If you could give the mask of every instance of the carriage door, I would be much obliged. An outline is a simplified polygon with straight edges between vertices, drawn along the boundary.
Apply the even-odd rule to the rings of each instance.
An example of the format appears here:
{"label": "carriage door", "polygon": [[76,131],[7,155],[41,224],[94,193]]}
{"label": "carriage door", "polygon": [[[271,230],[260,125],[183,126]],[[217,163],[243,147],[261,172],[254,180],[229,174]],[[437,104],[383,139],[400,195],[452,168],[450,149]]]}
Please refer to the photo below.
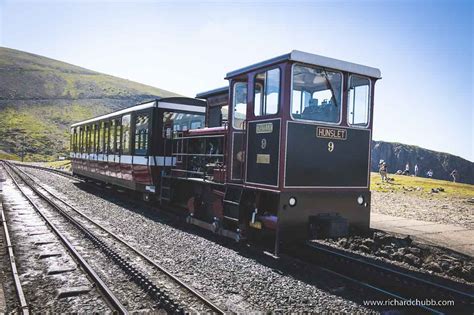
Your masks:
{"label": "carriage door", "polygon": [[232,156],[231,163],[231,181],[243,181],[245,162],[245,130],[247,106],[247,82],[235,82],[233,86],[232,115],[231,138],[231,152]]}

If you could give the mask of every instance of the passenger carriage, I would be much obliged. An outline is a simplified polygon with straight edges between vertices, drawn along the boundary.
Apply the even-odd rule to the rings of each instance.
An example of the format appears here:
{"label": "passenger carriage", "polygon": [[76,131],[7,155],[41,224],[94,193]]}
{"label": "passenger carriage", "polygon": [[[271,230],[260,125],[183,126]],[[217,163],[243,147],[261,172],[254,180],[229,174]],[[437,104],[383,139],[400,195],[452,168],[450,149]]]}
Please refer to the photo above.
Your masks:
{"label": "passenger carriage", "polygon": [[174,97],[155,100],[71,125],[72,170],[74,174],[94,179],[143,193],[145,200],[156,193],[156,185],[159,181],[161,169],[166,165],[171,166],[173,162],[172,157],[163,153],[163,125],[170,117],[182,115],[182,124],[184,129],[204,127],[206,106],[205,101],[189,98]]}

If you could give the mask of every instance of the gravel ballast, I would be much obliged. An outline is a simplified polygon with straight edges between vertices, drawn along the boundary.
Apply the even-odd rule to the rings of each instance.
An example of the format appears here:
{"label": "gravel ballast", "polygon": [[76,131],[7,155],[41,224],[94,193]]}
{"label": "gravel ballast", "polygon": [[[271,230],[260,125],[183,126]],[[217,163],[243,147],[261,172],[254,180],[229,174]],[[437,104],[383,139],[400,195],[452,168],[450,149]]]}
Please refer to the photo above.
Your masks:
{"label": "gravel ballast", "polygon": [[[67,196],[68,200],[86,214],[97,220],[169,270],[181,279],[204,294],[223,309],[236,312],[265,311],[297,312],[301,311],[314,312],[334,311],[349,312],[371,312],[359,304],[331,293],[327,286],[331,279],[323,279],[319,282],[310,281],[312,272],[308,272],[307,278],[296,278],[251,257],[246,257],[235,250],[196,234],[190,233],[188,229],[176,227],[159,221],[154,215],[134,204],[132,211],[130,205],[122,206],[120,201],[103,199],[80,188],[80,184],[74,182],[61,176],[40,170],[24,168],[26,172],[36,177],[43,183],[47,184],[62,196]],[[327,290],[319,289],[324,286]]]}
{"label": "gravel ballast", "polygon": [[403,238],[380,231],[373,233],[371,237],[353,236],[336,239],[327,239],[318,242],[366,256],[373,257],[398,266],[440,276],[446,278],[456,281],[465,283],[474,284],[474,262],[471,257],[464,255],[445,249],[424,244],[420,244],[412,241],[410,237]]}

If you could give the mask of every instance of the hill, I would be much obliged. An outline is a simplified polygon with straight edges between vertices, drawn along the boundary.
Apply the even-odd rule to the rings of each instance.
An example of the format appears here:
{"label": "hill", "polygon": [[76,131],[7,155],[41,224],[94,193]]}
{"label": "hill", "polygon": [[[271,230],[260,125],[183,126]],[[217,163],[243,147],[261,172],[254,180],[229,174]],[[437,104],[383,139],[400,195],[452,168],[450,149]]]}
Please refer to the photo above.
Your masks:
{"label": "hill", "polygon": [[426,149],[417,146],[380,141],[372,141],[371,167],[372,171],[378,171],[378,164],[380,160],[386,161],[390,173],[394,173],[398,170],[405,170],[406,163],[409,163],[411,173],[416,163],[419,168],[419,176],[426,176],[426,173],[430,168],[433,172],[433,178],[444,180],[451,180],[450,174],[455,168],[458,172],[459,176],[458,182],[474,184],[474,163],[457,156],[446,153],[439,152]]}
{"label": "hill", "polygon": [[26,155],[26,160],[38,160],[51,159],[58,155],[67,153],[68,137],[68,127],[71,123],[126,107],[151,99],[162,97],[177,96],[178,94],[127,80],[111,76],[52,59],[18,50],[0,47],[0,153],[20,155],[23,150]]}

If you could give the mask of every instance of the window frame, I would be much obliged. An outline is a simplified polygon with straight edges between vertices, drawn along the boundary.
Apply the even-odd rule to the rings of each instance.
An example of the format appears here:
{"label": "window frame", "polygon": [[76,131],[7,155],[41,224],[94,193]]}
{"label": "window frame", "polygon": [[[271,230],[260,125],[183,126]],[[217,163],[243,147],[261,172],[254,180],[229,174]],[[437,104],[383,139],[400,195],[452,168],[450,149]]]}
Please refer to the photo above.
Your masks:
{"label": "window frame", "polygon": [[[246,81],[235,81],[234,83],[233,81],[232,94],[232,102],[231,106],[232,112],[232,129],[240,131],[245,131],[246,128],[245,123],[247,120],[248,115],[247,111],[248,107],[248,82]],[[236,86],[239,84],[243,84],[245,87],[247,91],[246,92],[246,104],[245,102],[246,108],[245,106],[246,110],[245,118],[243,122],[243,128],[237,128],[235,125],[235,96]]]}
{"label": "window frame", "polygon": [[101,127],[102,131],[101,138],[101,153],[103,154],[107,154],[107,148],[108,134],[109,132],[108,127],[108,121],[106,120],[101,122]]}
{"label": "window frame", "polygon": [[[132,124],[133,122],[131,113],[128,113],[122,116],[121,117],[121,141],[122,139],[121,146],[121,154],[124,155],[132,155],[133,144],[132,133]],[[128,129],[128,139],[125,138],[124,127],[124,126],[123,122],[125,117],[129,116]],[[125,143],[127,145],[126,152],[124,152],[125,147]],[[126,143],[125,140],[129,141]]]}
{"label": "window frame", "polygon": [[[279,66],[277,66],[258,72],[255,73],[253,79],[254,84],[253,85],[253,116],[256,117],[264,117],[276,115],[279,115],[280,111],[281,104],[282,86],[282,75],[283,71],[281,70]],[[279,72],[279,83],[278,96],[277,111],[278,112],[269,114],[267,113],[263,114],[263,111],[260,115],[256,115],[255,112],[256,107],[255,104],[256,91],[255,86],[257,85],[256,76],[262,74],[262,73],[266,75],[267,71],[268,72],[274,70],[278,70]],[[265,95],[266,80],[267,76],[265,76],[265,81],[263,87],[262,85],[262,90],[261,94],[262,94],[260,103],[262,103]],[[260,110],[264,109],[260,106],[263,104],[259,104]],[[267,107],[265,103],[265,110],[266,108]]]}
{"label": "window frame", "polygon": [[108,137],[110,138],[106,141],[108,142],[107,149],[107,154],[109,155],[115,154],[115,141],[116,137],[115,133],[116,127],[115,128],[116,120],[114,119],[112,119],[108,121],[109,128],[109,132]]}
{"label": "window frame", "polygon": [[[346,120],[347,124],[349,127],[365,129],[369,127],[370,125],[371,120],[372,98],[372,81],[370,77],[365,76],[351,73],[348,77],[347,88],[347,116]],[[368,85],[369,89],[368,94],[367,115],[367,122],[365,125],[359,124],[351,124],[349,120],[350,112],[350,104],[349,106],[350,93],[349,93],[351,85],[351,80],[353,76],[365,79],[367,79],[369,84]]]}
{"label": "window frame", "polygon": [[[300,121],[307,122],[315,124],[325,124],[337,126],[335,125],[341,125],[343,113],[344,91],[345,86],[344,73],[340,71],[315,65],[300,63],[293,63],[291,69],[290,92],[290,106],[289,110],[290,116],[293,121]],[[294,67],[297,66],[301,66],[321,69],[341,74],[341,85],[340,98],[341,104],[339,104],[340,108],[340,113],[338,122],[331,122],[316,120],[311,120],[296,118],[293,117],[292,109],[293,105],[293,93]]]}
{"label": "window frame", "polygon": [[[133,154],[140,156],[147,156],[149,155],[151,135],[151,131],[152,111],[144,111],[142,112],[137,112],[133,117],[133,127],[134,125],[133,132]],[[147,116],[146,141],[146,149],[137,148],[137,134],[139,139],[138,145],[142,145],[141,138],[142,140],[142,131],[146,129],[143,128],[137,131],[137,118],[141,116]]]}
{"label": "window frame", "polygon": [[114,154],[121,155],[122,155],[122,130],[121,117],[118,117],[114,119],[115,121],[115,129],[114,136],[115,134],[114,141]]}

